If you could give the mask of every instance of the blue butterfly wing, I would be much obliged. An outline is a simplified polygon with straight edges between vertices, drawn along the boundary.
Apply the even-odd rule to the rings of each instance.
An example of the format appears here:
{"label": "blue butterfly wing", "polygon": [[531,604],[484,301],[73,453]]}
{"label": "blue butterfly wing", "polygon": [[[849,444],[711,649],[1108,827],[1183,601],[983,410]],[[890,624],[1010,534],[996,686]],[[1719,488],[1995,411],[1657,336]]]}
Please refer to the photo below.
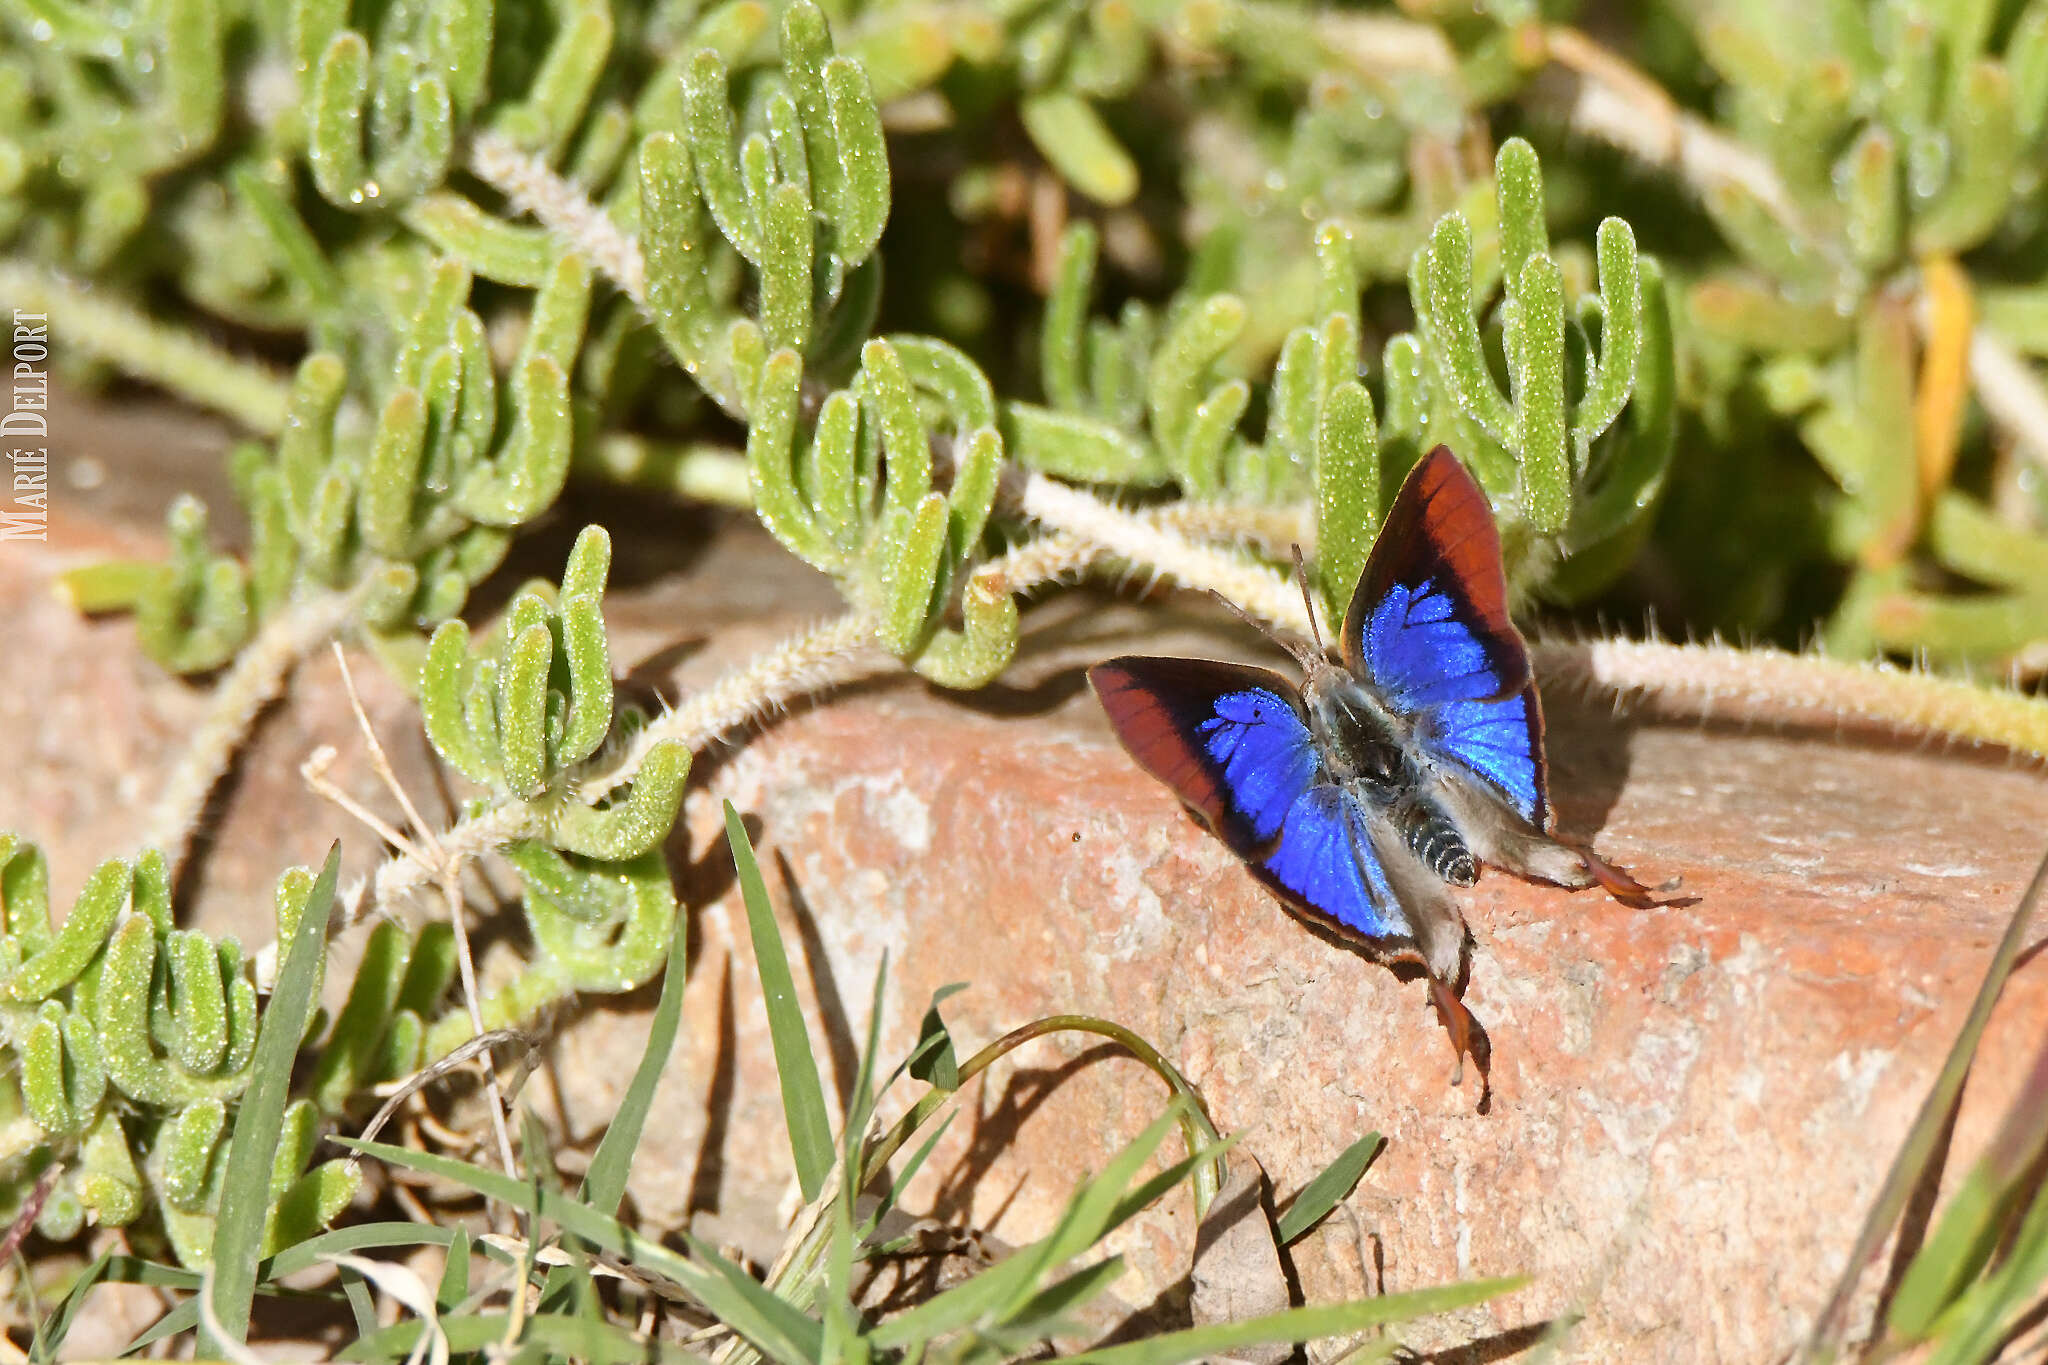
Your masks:
{"label": "blue butterfly wing", "polygon": [[1412,953],[1415,935],[1372,844],[1369,813],[1355,797],[1333,784],[1321,781],[1308,787],[1289,809],[1277,847],[1263,863],[1254,865],[1256,875],[1292,906],[1325,921],[1348,936],[1369,939],[1383,952]]}
{"label": "blue butterfly wing", "polygon": [[1140,766],[1172,788],[1195,815],[1237,855],[1252,862],[1264,857],[1281,833],[1288,811],[1320,771],[1320,762],[1290,684],[1276,672],[1242,665],[1187,659],[1128,657],[1108,661],[1089,669],[1089,678],[1119,738]]}
{"label": "blue butterfly wing", "polygon": [[1413,935],[1372,848],[1369,813],[1355,798],[1328,781],[1292,685],[1275,673],[1241,665],[1186,659],[1125,657],[1091,668],[1089,677],[1122,743],[1139,765],[1174,789],[1191,811],[1291,907],[1394,955],[1412,951]]}
{"label": "blue butterfly wing", "polygon": [[1347,614],[1342,640],[1347,664],[1396,710],[1415,719],[1417,739],[1433,758],[1461,767],[1488,786],[1534,830],[1547,830],[1549,821],[1541,710],[1524,645],[1509,616],[1498,532],[1485,494],[1448,449],[1439,445],[1410,473],[1386,519]]}
{"label": "blue butterfly wing", "polygon": [[1524,678],[1514,691],[1500,692],[1507,673],[1487,655],[1483,643],[1449,609],[1449,593],[1428,582],[1413,589],[1397,584],[1366,620],[1362,651],[1364,673],[1394,708],[1417,718],[1417,739],[1434,757],[1458,764],[1488,782],[1534,829],[1547,829],[1548,808],[1543,758],[1541,711],[1533,686]]}

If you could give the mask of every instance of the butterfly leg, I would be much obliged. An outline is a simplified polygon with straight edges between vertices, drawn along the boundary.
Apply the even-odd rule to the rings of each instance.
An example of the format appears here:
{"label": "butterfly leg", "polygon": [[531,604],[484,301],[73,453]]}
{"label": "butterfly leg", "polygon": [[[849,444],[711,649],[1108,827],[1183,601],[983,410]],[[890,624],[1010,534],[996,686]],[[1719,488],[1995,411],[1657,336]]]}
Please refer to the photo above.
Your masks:
{"label": "butterfly leg", "polygon": [[1620,903],[1642,910],[1663,904],[1655,890],[1637,881],[1628,871],[1605,860],[1591,850],[1559,842],[1547,836],[1518,831],[1494,843],[1485,860],[1516,875],[1546,881],[1575,890],[1597,885]]}
{"label": "butterfly leg", "polygon": [[[1499,804],[1468,799],[1458,811],[1460,827],[1471,850],[1483,862],[1523,878],[1545,881],[1576,890],[1593,885],[1601,879],[1581,852],[1531,828]],[[1625,874],[1608,869],[1625,880]]]}
{"label": "butterfly leg", "polygon": [[1464,783],[1448,782],[1439,786],[1439,795],[1452,812],[1470,849],[1483,862],[1526,879],[1540,880],[1576,890],[1598,885],[1620,902],[1639,909],[1661,904],[1654,890],[1591,851],[1562,842],[1534,828],[1495,799],[1489,799]]}
{"label": "butterfly leg", "polygon": [[1589,849],[1574,849],[1574,853],[1579,857],[1590,876],[1616,900],[1636,908],[1648,908],[1662,903],[1657,899],[1653,889],[1640,883],[1626,870],[1607,862]]}
{"label": "butterfly leg", "polygon": [[1431,975],[1430,982],[1433,1001],[1454,1046],[1455,1054],[1451,1084],[1455,1086],[1462,1083],[1464,1058],[1471,1052],[1472,1020],[1470,1013],[1447,984]]}

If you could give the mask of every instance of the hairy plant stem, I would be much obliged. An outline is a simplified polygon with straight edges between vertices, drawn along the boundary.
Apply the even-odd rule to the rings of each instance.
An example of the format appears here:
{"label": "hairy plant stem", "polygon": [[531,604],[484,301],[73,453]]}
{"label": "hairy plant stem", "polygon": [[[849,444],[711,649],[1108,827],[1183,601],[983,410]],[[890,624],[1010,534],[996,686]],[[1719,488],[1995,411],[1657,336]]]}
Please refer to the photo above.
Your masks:
{"label": "hairy plant stem", "polygon": [[[645,320],[655,322],[646,293],[646,260],[635,238],[620,230],[603,209],[590,201],[580,187],[560,175],[542,159],[524,151],[500,136],[484,132],[472,140],[469,169],[533,218],[568,249],[578,253],[631,300]],[[749,416],[729,394],[712,385],[702,391],[737,421],[746,422]]]}
{"label": "hairy plant stem", "polygon": [[[1178,516],[1125,511],[1041,474],[1026,474],[1012,503],[1017,512],[1056,533],[1015,550],[1004,568],[1013,591],[1077,576],[1109,556],[1193,588],[1214,589],[1262,619],[1302,631],[1309,624],[1295,587],[1243,554],[1196,542],[1202,504],[1180,504]],[[1543,31],[1545,54],[1580,78],[1574,121],[1582,130],[1704,188],[1732,183],[1752,194],[1787,228],[1805,235],[1805,225],[1770,161],[1679,108],[1653,79],[1579,30],[1553,25]],[[1830,716],[2006,746],[2027,753],[2048,753],[2048,733],[2029,699],[1871,665]],[[1600,657],[1598,685],[1624,691],[1655,691],[1699,706],[1740,696],[1755,713],[1801,713],[1811,698],[1825,695],[1824,670],[1862,667],[1795,655],[1759,651],[1756,669],[1711,668],[1728,686],[1705,692],[1687,672],[1702,647],[1616,641]],[[473,143],[472,169],[605,269],[635,301],[644,301],[644,264],[636,245],[575,187],[543,163],[487,135]],[[2048,391],[2002,338],[1978,325],[1969,346],[1971,380],[1987,412],[2030,456],[2048,465]],[[1349,36],[1398,65],[1433,65],[1442,40],[1433,27],[1393,23]],[[1218,515],[1215,529],[1274,543],[1244,510]],[[1310,519],[1301,516],[1286,534],[1308,549]],[[1720,649],[1717,664],[1744,652]],[[1546,645],[1562,668],[1572,664]]]}
{"label": "hairy plant stem", "polygon": [[[451,861],[471,860],[517,840],[541,834],[541,818],[527,803],[507,801],[463,820],[438,836],[442,854]],[[412,897],[435,879],[437,868],[401,853],[385,863],[374,876],[367,896],[344,895],[346,913],[335,917],[336,932],[349,928],[375,913]]]}
{"label": "hairy plant stem", "polygon": [[892,670],[899,665],[876,646],[874,622],[863,613],[849,612],[764,651],[645,727],[622,754],[578,779],[579,795],[588,802],[598,801],[634,776],[655,746],[666,741],[678,741],[693,754],[728,732],[739,729],[796,700],[858,678]]}
{"label": "hairy plant stem", "polygon": [[1652,77],[1581,31],[1565,26],[1547,26],[1543,31],[1544,55],[1579,78],[1570,120],[1574,128],[1658,168],[1671,171],[1701,192],[1719,185],[1735,185],[1757,198],[1780,224],[1801,235],[1808,235],[1804,220],[1770,160],[1681,108]]}
{"label": "hairy plant stem", "polygon": [[360,602],[360,590],[317,593],[290,604],[266,622],[239,654],[211,692],[206,711],[159,791],[144,828],[142,847],[160,849],[175,882],[209,797],[243,742],[258,713],[281,694],[291,671],[301,660],[343,631]]}
{"label": "hairy plant stem", "polygon": [[618,229],[603,209],[592,203],[578,186],[559,175],[551,166],[501,135],[486,131],[477,134],[471,141],[469,170],[506,197],[515,208],[531,214],[539,223],[608,278],[644,312],[646,305],[645,261],[635,240]]}
{"label": "hairy plant stem", "polygon": [[102,292],[86,290],[42,268],[15,261],[0,262],[0,298],[18,313],[46,314],[51,337],[107,362],[121,372],[158,386],[194,404],[217,411],[249,430],[271,437],[284,429],[292,381],[270,367],[234,355],[204,341],[196,331],[167,326]]}
{"label": "hairy plant stem", "polygon": [[1540,641],[1531,646],[1532,661],[1540,679],[1644,699],[1657,710],[1694,718],[1730,718],[1779,725],[1872,730],[1998,746],[2030,757],[2048,757],[2048,702],[2017,692],[1903,668],[1881,661],[1855,662],[1770,649],[1604,639],[1579,642]]}
{"label": "hairy plant stem", "polygon": [[[625,749],[596,760],[573,779],[578,798],[592,805],[634,778],[654,747],[665,740],[679,741],[693,754],[714,740],[800,698],[861,678],[899,668],[900,663],[873,646],[873,623],[861,613],[847,613],[762,652],[642,729]],[[478,858],[514,840],[538,834],[541,816],[529,803],[509,799],[442,832],[438,841],[444,857],[463,860]],[[390,907],[414,894],[432,880],[435,870],[401,853],[378,870],[367,909]]]}
{"label": "hairy plant stem", "polygon": [[[2016,753],[2048,757],[2048,702],[2011,691],[1904,669],[1882,662],[1852,662],[1767,649],[1607,639],[1579,642],[1538,640],[1530,648],[1538,680],[1645,699],[1670,713],[1695,717],[1730,715],[1766,723],[1872,729],[2000,746]],[[1051,481],[1024,494],[1024,504],[1042,524],[1061,532],[1029,547],[1062,572],[1077,573],[1108,556],[1161,572],[1188,588],[1217,590],[1249,613],[1279,626],[1307,634],[1308,621],[1300,593],[1287,578],[1235,554],[1191,543],[1144,515],[1133,514]]]}
{"label": "hairy plant stem", "polygon": [[1021,513],[1049,529],[1066,533],[1096,548],[1097,556],[1112,556],[1190,587],[1215,590],[1253,615],[1306,632],[1307,622],[1299,592],[1293,585],[1244,554],[1196,543],[1144,515],[1120,509],[1085,492],[1040,475],[1028,476],[1018,499]]}

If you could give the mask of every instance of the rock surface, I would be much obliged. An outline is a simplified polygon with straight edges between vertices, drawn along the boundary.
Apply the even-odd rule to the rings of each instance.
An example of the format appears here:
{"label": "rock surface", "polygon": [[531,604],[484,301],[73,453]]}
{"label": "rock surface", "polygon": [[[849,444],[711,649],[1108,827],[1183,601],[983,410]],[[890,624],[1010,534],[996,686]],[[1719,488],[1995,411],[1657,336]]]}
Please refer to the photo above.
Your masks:
{"label": "rock surface", "polygon": [[[1491,875],[1462,897],[1475,938],[1468,1001],[1491,1041],[1489,1085],[1447,1086],[1451,1053],[1420,987],[1297,925],[1115,745],[1080,677],[1086,661],[1127,651],[1243,653],[1256,647],[1224,619],[1070,593],[1028,614],[1025,656],[997,688],[959,698],[895,677],[804,708],[701,760],[674,859],[694,917],[686,1021],[632,1183],[639,1213],[772,1256],[792,1183],[767,1032],[718,822],[728,797],[754,824],[831,1089],[850,1087],[877,968],[887,954],[883,1057],[907,1052],[933,989],[966,980],[944,1011],[963,1052],[1047,1013],[1099,1013],[1146,1036],[1197,1085],[1221,1129],[1242,1132],[1282,1202],[1369,1128],[1389,1141],[1351,1200],[1289,1253],[1309,1301],[1513,1272],[1535,1277],[1523,1291],[1407,1335],[1416,1347],[1499,1360],[1561,1313],[1584,1313],[1563,1358],[1671,1362],[1777,1359],[1799,1341],[1955,1032],[2048,830],[2048,785],[2002,760],[1764,731],[1629,723],[1600,702],[1550,696],[1552,787],[1563,830],[1653,881],[1680,874],[1693,903],[1644,911]],[[0,824],[44,841],[64,903],[98,857],[129,852],[149,790],[202,699],[140,658],[127,621],[81,622],[48,595],[54,571],[110,553],[153,554],[154,532],[84,494],[57,502],[52,545],[0,545],[0,605],[16,645],[0,662],[0,714],[17,780],[0,789]],[[1065,1191],[1156,1114],[1162,1087],[1130,1059],[1071,1035],[1030,1044],[971,1089],[911,1205],[1018,1245],[1047,1229]],[[621,564],[611,610],[616,661],[682,654],[681,686],[696,686],[836,605],[832,592],[756,533],[674,516],[568,508],[522,572],[552,574],[585,513],[611,519],[623,545],[673,535],[677,556]],[[264,725],[219,805],[213,850],[187,892],[196,923],[265,939],[269,884],[286,861],[313,860],[336,833],[367,867],[371,842],[299,782],[296,765],[315,742],[340,747],[342,785],[380,805],[327,660]],[[613,1108],[645,1036],[646,992],[566,1017],[526,1100],[577,1139],[593,1139]],[[2048,1025],[2048,964],[2020,970],[1989,1032],[1955,1141],[1956,1167],[1978,1152]],[[1127,1231],[1127,1302],[1169,1294],[1188,1272],[1193,1213],[1176,1195]],[[367,660],[357,671],[407,781],[426,782],[415,714]]]}

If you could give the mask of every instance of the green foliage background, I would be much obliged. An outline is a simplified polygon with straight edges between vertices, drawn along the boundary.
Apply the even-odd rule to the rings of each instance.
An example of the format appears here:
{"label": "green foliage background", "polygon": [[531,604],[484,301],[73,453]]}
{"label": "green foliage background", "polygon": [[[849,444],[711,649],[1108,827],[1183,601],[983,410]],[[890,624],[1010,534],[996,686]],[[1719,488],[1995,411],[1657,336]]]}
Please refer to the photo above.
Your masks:
{"label": "green foliage background", "polygon": [[[218,714],[162,797],[154,849],[106,863],[54,932],[40,853],[19,839],[0,845],[1,1186],[15,1207],[54,1169],[36,1226],[59,1240],[93,1222],[153,1229],[184,1264],[208,1262],[233,1110],[255,1057],[256,969],[239,946],[176,927],[168,889],[198,809],[255,708],[309,651],[338,636],[367,644],[417,693],[428,737],[479,794],[449,848],[509,860],[523,886],[530,969],[473,1014],[448,1000],[459,957],[447,926],[380,928],[279,1139],[266,1237],[285,1246],[335,1218],[354,1189],[349,1167],[309,1164],[314,1137],[385,1082],[574,993],[632,989],[666,962],[676,905],[660,852],[696,747],[855,648],[878,648],[941,686],[973,689],[999,676],[1017,644],[1019,596],[1097,562],[1133,562],[1199,586],[1270,585],[1291,540],[1309,544],[1324,608],[1339,614],[1402,473],[1434,443],[1452,444],[1494,500],[1518,601],[1834,652],[2033,672],[2048,628],[2048,405],[2032,361],[2048,351],[2042,136],[2048,128],[2048,4],[2039,0],[1614,6],[1589,38],[1574,7],[1515,0],[1339,9],[1262,0],[1014,0],[977,4],[405,0],[13,0],[0,45],[0,300],[48,318],[70,383],[131,376],[231,418],[249,437],[226,455],[250,536],[222,547],[190,497],[170,509],[166,561],[99,564],[65,580],[82,611],[131,611],[142,647],[172,672],[217,676]],[[833,576],[849,614],[684,718],[615,714],[601,606],[611,546],[588,530],[556,583],[530,585],[494,621],[462,621],[469,595],[572,478],[640,484],[755,513],[791,553]],[[279,886],[280,942],[289,939],[311,878],[295,870]],[[418,862],[377,879],[373,901],[431,881]]]}

